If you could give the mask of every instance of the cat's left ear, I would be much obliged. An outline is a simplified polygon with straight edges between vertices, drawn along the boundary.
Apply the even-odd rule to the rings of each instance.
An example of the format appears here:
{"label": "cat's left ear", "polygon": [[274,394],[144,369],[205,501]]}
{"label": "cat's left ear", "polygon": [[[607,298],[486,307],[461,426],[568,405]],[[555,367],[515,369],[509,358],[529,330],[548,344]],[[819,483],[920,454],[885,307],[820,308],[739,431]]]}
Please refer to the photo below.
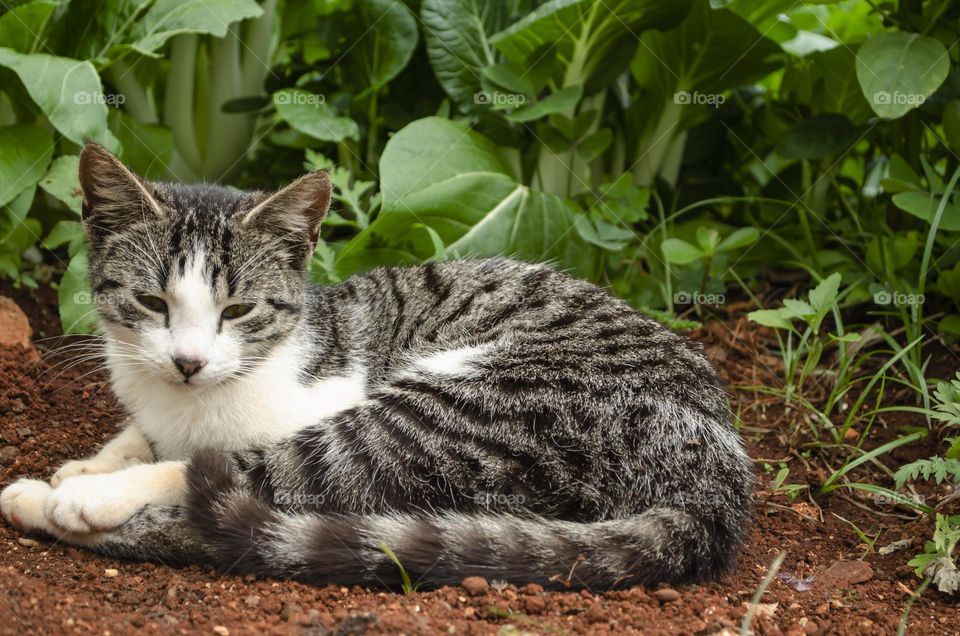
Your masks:
{"label": "cat's left ear", "polygon": [[268,196],[254,207],[242,215],[242,223],[251,225],[263,231],[275,234],[294,243],[309,244],[311,253],[319,238],[320,226],[329,208],[332,188],[329,176],[325,171],[317,171],[306,174],[284,188]]}

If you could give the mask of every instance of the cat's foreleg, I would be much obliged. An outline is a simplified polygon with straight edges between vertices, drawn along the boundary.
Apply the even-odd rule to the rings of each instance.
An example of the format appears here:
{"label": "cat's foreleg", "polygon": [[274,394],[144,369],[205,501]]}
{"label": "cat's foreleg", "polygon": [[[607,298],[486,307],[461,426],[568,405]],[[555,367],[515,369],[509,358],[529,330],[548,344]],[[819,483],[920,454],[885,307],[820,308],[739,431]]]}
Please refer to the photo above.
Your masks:
{"label": "cat's foreleg", "polygon": [[50,480],[50,484],[55,488],[68,478],[81,475],[91,475],[115,472],[136,464],[147,463],[154,461],[154,454],[148,441],[136,424],[131,424],[110,441],[93,457],[86,459],[69,461],[58,469]]}
{"label": "cat's foreleg", "polygon": [[76,533],[90,533],[108,531],[119,527],[148,505],[163,506],[178,506],[186,501],[186,462],[176,461],[164,461],[156,463],[134,465],[111,473],[78,475],[67,478],[47,495],[43,508],[45,518],[59,530]]}

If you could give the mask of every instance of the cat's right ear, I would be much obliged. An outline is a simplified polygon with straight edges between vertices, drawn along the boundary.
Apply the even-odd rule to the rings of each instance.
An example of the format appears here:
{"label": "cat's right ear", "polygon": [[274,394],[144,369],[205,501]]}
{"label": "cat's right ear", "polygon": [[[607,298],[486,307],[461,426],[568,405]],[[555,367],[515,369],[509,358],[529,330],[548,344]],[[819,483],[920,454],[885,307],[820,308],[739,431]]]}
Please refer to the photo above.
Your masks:
{"label": "cat's right ear", "polygon": [[79,179],[83,195],[82,216],[84,223],[91,229],[95,228],[102,232],[112,232],[136,221],[162,217],[164,212],[151,193],[148,185],[131,171],[116,157],[105,148],[93,142],[87,142],[81,152],[79,163]]}

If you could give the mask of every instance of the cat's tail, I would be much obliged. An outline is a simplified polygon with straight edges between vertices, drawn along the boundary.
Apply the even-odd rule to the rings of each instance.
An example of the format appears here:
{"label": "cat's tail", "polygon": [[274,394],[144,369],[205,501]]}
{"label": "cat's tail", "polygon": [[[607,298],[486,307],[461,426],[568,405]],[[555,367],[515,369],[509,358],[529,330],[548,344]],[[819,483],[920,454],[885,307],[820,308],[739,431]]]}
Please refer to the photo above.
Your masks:
{"label": "cat's tail", "polygon": [[656,582],[689,582],[715,579],[731,569],[742,538],[742,528],[730,528],[720,520],[700,518],[688,509],[660,506],[623,519],[583,523],[528,516],[442,512],[413,514],[407,513],[353,516],[282,512],[255,494],[239,480],[232,466],[217,452],[203,452],[194,457],[189,474],[188,518],[215,564],[229,573],[296,579],[313,584],[371,585],[400,589],[407,580],[415,586],[430,587],[459,584],[468,575],[522,584],[532,582],[551,588],[586,587],[603,589]]}

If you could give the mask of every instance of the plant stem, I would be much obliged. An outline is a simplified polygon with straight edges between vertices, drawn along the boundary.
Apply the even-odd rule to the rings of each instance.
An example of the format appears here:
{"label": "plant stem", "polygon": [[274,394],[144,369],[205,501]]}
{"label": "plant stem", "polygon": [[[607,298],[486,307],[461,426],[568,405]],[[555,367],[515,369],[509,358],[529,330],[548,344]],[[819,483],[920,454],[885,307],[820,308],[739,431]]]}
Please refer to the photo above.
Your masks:
{"label": "plant stem", "polygon": [[170,49],[170,65],[167,81],[163,113],[164,123],[171,129],[178,156],[182,159],[187,168],[195,175],[201,175],[203,163],[197,142],[194,117],[194,82],[198,42],[197,36],[192,34],[184,34],[172,37]]}

